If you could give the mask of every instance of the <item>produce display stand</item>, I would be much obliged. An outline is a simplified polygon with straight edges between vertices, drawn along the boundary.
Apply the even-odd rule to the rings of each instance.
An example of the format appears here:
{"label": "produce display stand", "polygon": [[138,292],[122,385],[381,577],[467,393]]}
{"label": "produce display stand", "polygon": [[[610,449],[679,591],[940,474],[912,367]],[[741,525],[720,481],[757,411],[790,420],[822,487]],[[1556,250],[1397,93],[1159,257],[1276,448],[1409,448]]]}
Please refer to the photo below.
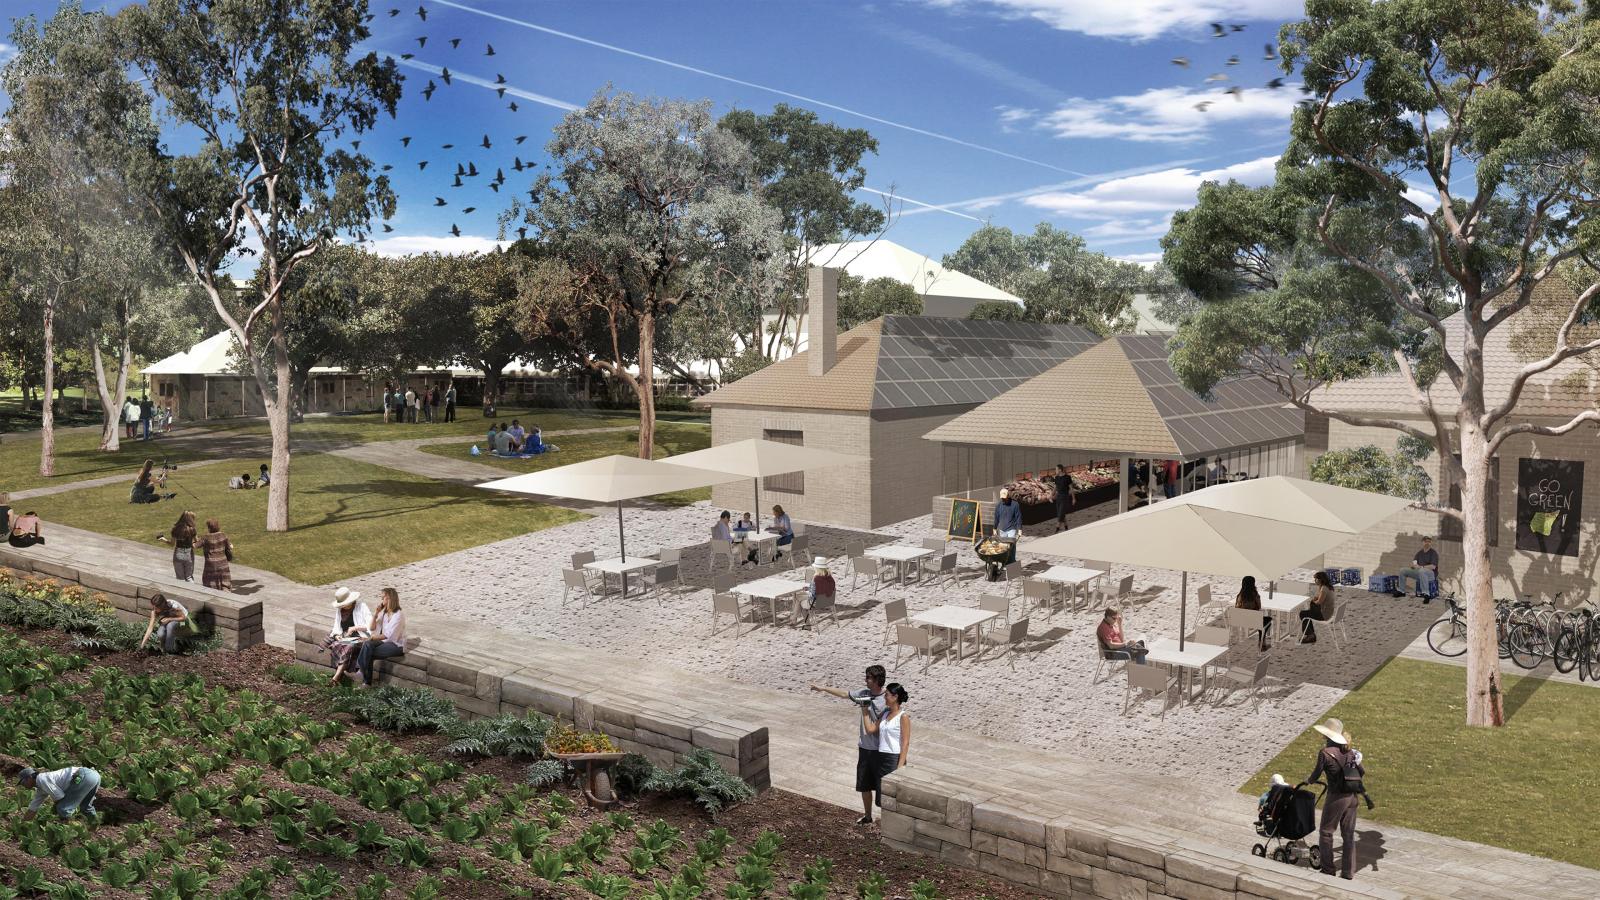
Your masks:
{"label": "produce display stand", "polygon": [[552,757],[563,761],[573,768],[584,772],[584,795],[591,807],[603,809],[616,805],[619,801],[612,789],[611,767],[628,754],[622,752],[598,752],[594,753],[550,753]]}

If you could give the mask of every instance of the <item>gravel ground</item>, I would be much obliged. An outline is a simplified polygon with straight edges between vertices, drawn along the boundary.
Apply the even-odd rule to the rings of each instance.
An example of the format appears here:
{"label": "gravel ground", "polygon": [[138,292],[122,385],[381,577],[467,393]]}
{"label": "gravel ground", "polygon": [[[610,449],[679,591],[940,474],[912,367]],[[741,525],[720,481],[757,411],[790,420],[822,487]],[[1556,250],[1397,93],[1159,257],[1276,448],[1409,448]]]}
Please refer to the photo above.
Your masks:
{"label": "gravel ground", "polygon": [[[917,543],[931,532],[929,517],[908,520],[870,535],[812,526],[812,551],[830,557],[841,588],[838,623],[822,622],[809,630],[773,624],[743,625],[738,638],[726,616],[713,636],[706,556],[702,543],[716,512],[705,503],[679,508],[627,509],[630,554],[654,554],[660,547],[686,547],[684,569],[690,588],[663,600],[615,597],[563,606],[560,570],[574,551],[593,549],[601,559],[617,553],[616,519],[606,515],[363,576],[349,584],[372,595],[382,586],[396,586],[407,601],[495,626],[784,690],[802,691],[812,681],[855,687],[865,664],[881,661],[913,696],[909,709],[932,723],[1154,772],[1182,773],[1240,785],[1354,686],[1417,637],[1438,614],[1437,608],[1348,588],[1340,590],[1350,640],[1341,649],[1325,639],[1314,645],[1277,644],[1271,652],[1268,687],[1253,701],[1245,690],[1227,695],[1215,686],[1198,701],[1181,705],[1176,691],[1163,703],[1151,697],[1124,712],[1124,677],[1115,672],[1094,683],[1096,608],[1030,616],[1031,645],[1010,664],[1000,655],[965,661],[936,658],[926,672],[908,653],[897,667],[893,648],[885,647],[883,601],[905,599],[912,613],[945,604],[976,607],[980,593],[996,589],[979,578],[977,560],[964,545],[960,549],[961,577],[952,583],[884,584],[874,593],[865,580],[853,589],[842,560],[846,540]],[[1134,574],[1134,594],[1125,612],[1127,630],[1150,638],[1178,636],[1178,572],[1118,565],[1112,577]],[[1232,597],[1238,584],[1200,576],[1190,579],[1190,591],[1211,580],[1217,598]],[[1074,516],[1077,525],[1113,511],[1104,504]],[[740,581],[778,572],[769,566],[744,568]],[[1030,572],[1064,560],[1022,557]],[[1238,648],[1233,662],[1254,664],[1254,648]],[[1027,614],[1022,599],[1012,601],[1013,618]],[[1029,528],[1029,534],[1048,534],[1054,524]],[[1191,592],[1189,627],[1198,619]]]}

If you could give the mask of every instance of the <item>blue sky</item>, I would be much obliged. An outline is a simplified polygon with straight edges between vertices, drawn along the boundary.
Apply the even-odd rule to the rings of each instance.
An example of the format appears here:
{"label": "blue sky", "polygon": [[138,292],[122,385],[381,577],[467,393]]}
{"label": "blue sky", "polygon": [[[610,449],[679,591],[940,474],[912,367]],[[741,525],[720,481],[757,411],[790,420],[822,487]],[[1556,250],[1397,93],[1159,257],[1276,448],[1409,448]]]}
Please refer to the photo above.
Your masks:
{"label": "blue sky", "polygon": [[[371,48],[416,57],[402,63],[407,80],[398,115],[362,138],[362,150],[392,169],[401,207],[377,246],[384,253],[488,247],[508,193],[525,189],[535,172],[513,172],[514,158],[542,163],[550,130],[570,105],[583,103],[606,84],[640,94],[711,100],[717,113],[734,107],[766,111],[779,101],[814,108],[824,119],[872,131],[880,152],[866,161],[869,187],[896,195],[890,239],[936,258],[954,249],[983,221],[1027,231],[1042,220],[1085,235],[1093,248],[1130,259],[1152,260],[1171,211],[1189,205],[1202,179],[1234,177],[1256,185],[1270,181],[1272,159],[1283,145],[1296,82],[1275,91],[1266,85],[1280,73],[1263,48],[1301,7],[1285,0],[1117,0],[881,0],[871,3],[824,0],[422,0],[428,20],[417,16],[418,0],[400,4],[378,0]],[[49,15],[55,3],[8,2],[7,13]],[[470,162],[486,174],[451,188],[456,165]],[[498,167],[507,178],[498,195],[487,186]],[[502,99],[488,86],[503,76],[508,91]],[[455,83],[445,87],[436,68],[449,67]],[[420,93],[430,78],[439,86],[429,101]],[[1210,22],[1223,23],[1226,36],[1213,38]]]}

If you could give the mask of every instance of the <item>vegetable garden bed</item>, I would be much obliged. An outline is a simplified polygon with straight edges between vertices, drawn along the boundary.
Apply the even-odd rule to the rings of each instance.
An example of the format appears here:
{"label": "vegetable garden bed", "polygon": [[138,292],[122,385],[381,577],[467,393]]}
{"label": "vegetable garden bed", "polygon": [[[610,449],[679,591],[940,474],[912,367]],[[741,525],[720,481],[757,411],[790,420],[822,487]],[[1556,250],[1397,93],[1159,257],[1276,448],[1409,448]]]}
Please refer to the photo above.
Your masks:
{"label": "vegetable garden bed", "polygon": [[[992,878],[883,848],[874,834],[846,827],[853,813],[779,791],[727,809],[712,822],[691,800],[649,794],[610,813],[590,811],[572,787],[538,788],[528,781],[526,761],[451,755],[445,734],[386,735],[330,709],[330,690],[291,677],[287,652],[274,648],[172,657],[113,652],[92,657],[72,652],[65,633],[0,628],[0,738],[7,784],[0,795],[0,896],[200,898],[293,897],[649,897],[1022,897],[1027,893]],[[102,771],[99,822],[20,821],[29,795],[10,780],[23,762],[43,768],[82,764]]]}

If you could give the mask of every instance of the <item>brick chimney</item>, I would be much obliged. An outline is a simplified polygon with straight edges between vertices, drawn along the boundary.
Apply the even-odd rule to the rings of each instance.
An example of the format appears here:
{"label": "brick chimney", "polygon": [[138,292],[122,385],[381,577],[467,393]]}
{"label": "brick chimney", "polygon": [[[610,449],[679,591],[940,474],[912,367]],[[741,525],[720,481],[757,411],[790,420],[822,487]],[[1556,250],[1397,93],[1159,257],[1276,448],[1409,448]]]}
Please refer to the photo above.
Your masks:
{"label": "brick chimney", "polygon": [[837,294],[840,268],[811,267],[808,271],[808,321],[807,325],[809,372],[812,376],[822,376],[835,365],[837,354]]}

